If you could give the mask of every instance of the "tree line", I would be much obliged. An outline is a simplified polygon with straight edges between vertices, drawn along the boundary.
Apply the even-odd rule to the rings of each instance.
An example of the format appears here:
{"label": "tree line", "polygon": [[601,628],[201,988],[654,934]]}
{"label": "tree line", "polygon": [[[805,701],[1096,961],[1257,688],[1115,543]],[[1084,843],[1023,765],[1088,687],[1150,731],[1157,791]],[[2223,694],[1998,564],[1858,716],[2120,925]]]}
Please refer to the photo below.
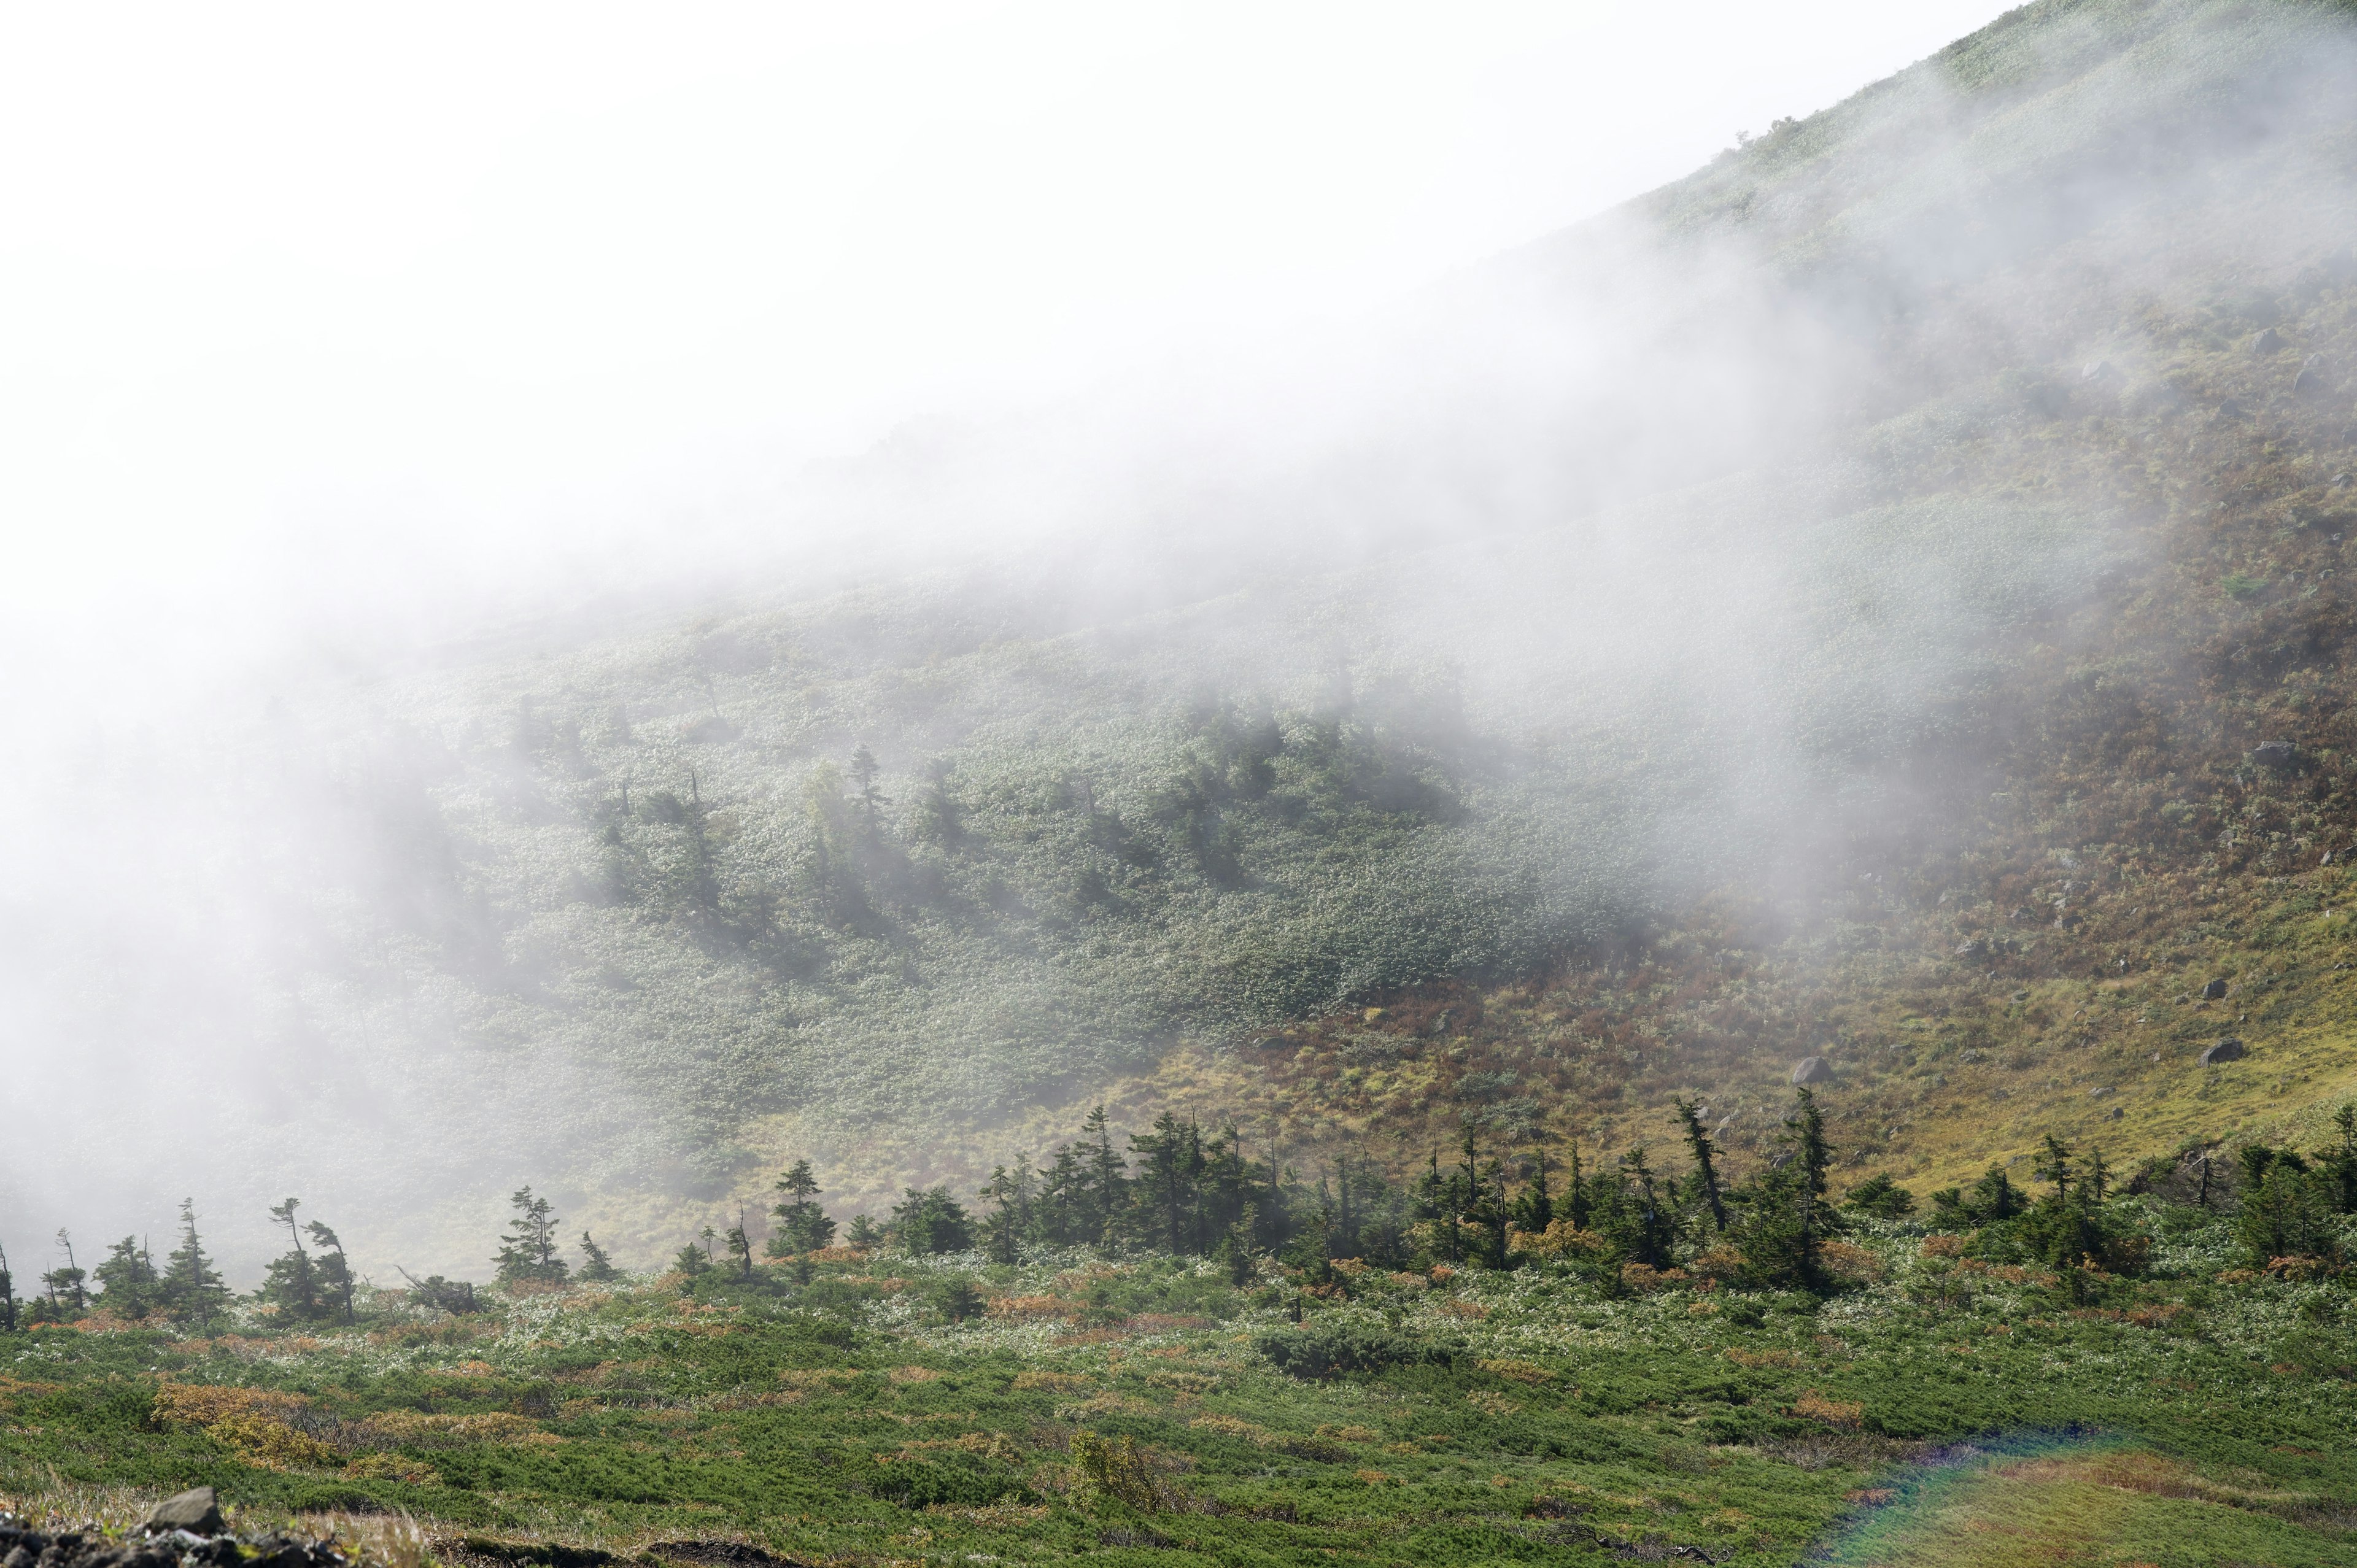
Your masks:
{"label": "tree line", "polygon": [[[69,1230],[59,1229],[53,1238],[63,1262],[38,1274],[38,1292],[19,1293],[4,1245],[0,1245],[0,1331],[70,1320],[98,1309],[129,1321],[157,1320],[200,1326],[222,1316],[239,1301],[271,1309],[282,1319],[314,1324],[359,1322],[359,1278],[336,1231],[319,1219],[299,1220],[300,1199],[291,1197],[266,1210],[271,1222],[285,1230],[288,1250],[269,1262],[260,1285],[242,1298],[228,1288],[199,1232],[193,1199],[182,1199],[177,1244],[158,1265],[145,1238],[131,1234],[112,1244],[102,1261],[87,1269],[80,1265]],[[525,1187],[511,1196],[512,1219],[494,1257],[497,1283],[605,1281],[622,1275],[587,1230],[579,1237],[585,1258],[577,1271],[562,1256],[552,1204]],[[414,1300],[447,1310],[468,1311],[475,1305],[473,1284],[434,1275],[421,1281],[402,1271]]]}
{"label": "tree line", "polygon": [[[799,1158],[776,1182],[762,1252],[807,1283],[811,1256],[836,1245],[932,1255],[977,1251],[1011,1264],[1033,1249],[1080,1246],[1221,1259],[1242,1284],[1271,1261],[1327,1283],[1343,1261],[1394,1269],[1514,1269],[1543,1259],[1570,1263],[1616,1281],[1694,1264],[1726,1283],[1754,1288],[1827,1289],[1841,1273],[1828,1251],[1860,1219],[1898,1219],[1915,1212],[1914,1195],[1878,1173],[1830,1197],[1831,1153],[1815,1096],[1802,1087],[1770,1158],[1735,1176],[1695,1101],[1676,1101],[1671,1121],[1684,1165],[1674,1170],[1642,1143],[1601,1160],[1571,1139],[1558,1155],[1542,1141],[1485,1152],[1471,1122],[1448,1162],[1437,1149],[1409,1178],[1341,1155],[1312,1179],[1229,1124],[1211,1131],[1167,1111],[1118,1149],[1103,1106],[1042,1164],[1021,1155],[965,1199],[947,1186],[908,1189],[881,1223],[862,1213],[843,1227],[824,1210],[812,1162]],[[2285,1272],[2342,1266],[2344,1218],[2357,1213],[2357,1105],[2342,1106],[2325,1147],[2195,1143],[2122,1176],[2101,1151],[2046,1137],[2025,1188],[2000,1162],[1971,1185],[1932,1193],[1930,1222],[1972,1235],[1973,1254],[1986,1261],[2133,1273],[2142,1266],[2146,1235],[2115,1200],[2129,1193],[2231,1216],[2251,1266]],[[203,1245],[192,1200],[182,1200],[178,1240],[159,1265],[144,1238],[126,1235],[84,1270],[65,1230],[55,1236],[63,1262],[38,1274],[41,1291],[20,1297],[0,1247],[0,1329],[73,1318],[101,1307],[121,1318],[203,1324],[226,1313],[233,1299]],[[294,1322],[357,1322],[357,1279],[338,1234],[289,1198],[267,1210],[289,1243],[246,1301]],[[569,1260],[552,1202],[525,1186],[510,1196],[511,1218],[491,1258],[500,1286],[617,1281],[622,1273],[586,1229]],[[760,1278],[748,1208],[728,1227],[705,1226],[672,1261],[687,1285]],[[473,1283],[404,1273],[409,1300],[457,1314],[478,1308]]]}

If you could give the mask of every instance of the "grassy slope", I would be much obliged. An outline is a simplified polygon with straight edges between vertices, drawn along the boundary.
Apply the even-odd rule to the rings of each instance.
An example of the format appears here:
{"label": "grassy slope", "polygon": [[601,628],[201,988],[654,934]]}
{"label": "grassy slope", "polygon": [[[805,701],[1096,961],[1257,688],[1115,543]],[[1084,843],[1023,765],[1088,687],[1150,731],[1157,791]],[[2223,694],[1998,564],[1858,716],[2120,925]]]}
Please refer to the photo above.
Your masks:
{"label": "grassy slope", "polygon": [[[1954,1539],[1967,1519],[2042,1530],[2072,1487],[2138,1483],[2072,1539],[2114,1553],[2154,1537],[2153,1497],[2175,1498],[2154,1563],[2348,1561],[2346,1499],[2356,1493],[2348,1326],[2331,1286],[2203,1283],[2231,1253],[2224,1225],[2164,1221],[2154,1279],[2095,1283],[2099,1305],[2078,1306],[2045,1275],[1943,1269],[1898,1228],[1864,1238],[1887,1278],[1831,1301],[1685,1291],[1619,1298],[1544,1264],[1512,1275],[1358,1275],[1308,1303],[1306,1327],[1294,1328],[1271,1282],[1238,1290],[1211,1266],[1061,1258],[1027,1266],[844,1256],[820,1265],[810,1284],[680,1291],[676,1278],[626,1289],[522,1297],[475,1319],[422,1321],[396,1307],[368,1332],[290,1337],[258,1322],[198,1337],[102,1325],[0,1338],[0,1503],[100,1505],[206,1480],[253,1512],[405,1509],[452,1555],[467,1534],[633,1551],[653,1541],[748,1539],[812,1563],[1131,1557],[1156,1562],[1593,1562],[1695,1544],[1724,1563],[1784,1563],[1845,1530],[1867,1543]],[[1275,1370],[1262,1345],[1345,1331],[1454,1351],[1453,1362],[1305,1382]],[[2020,1431],[2103,1431],[2111,1445],[2014,1455],[2015,1472],[1918,1476],[1905,1463],[1956,1438]],[[1078,1434],[1142,1444],[1143,1485],[1092,1486],[1074,1444]],[[951,1326],[928,1305],[940,1280],[972,1273],[996,1305],[982,1322]]]}

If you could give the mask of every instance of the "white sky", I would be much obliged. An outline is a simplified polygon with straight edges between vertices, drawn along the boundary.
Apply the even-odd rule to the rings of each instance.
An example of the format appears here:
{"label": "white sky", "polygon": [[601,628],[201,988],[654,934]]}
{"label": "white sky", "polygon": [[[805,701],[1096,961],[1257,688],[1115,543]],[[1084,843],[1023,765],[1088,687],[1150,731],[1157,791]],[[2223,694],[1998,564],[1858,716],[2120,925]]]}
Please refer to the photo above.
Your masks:
{"label": "white sky", "polygon": [[486,564],[514,541],[649,528],[811,456],[861,446],[910,413],[1047,398],[1178,350],[1358,309],[1678,176],[1775,116],[1813,113],[1994,17],[1996,0],[1689,0],[1684,5],[991,4],[937,5],[0,6],[0,609],[23,628],[249,575],[266,553]]}

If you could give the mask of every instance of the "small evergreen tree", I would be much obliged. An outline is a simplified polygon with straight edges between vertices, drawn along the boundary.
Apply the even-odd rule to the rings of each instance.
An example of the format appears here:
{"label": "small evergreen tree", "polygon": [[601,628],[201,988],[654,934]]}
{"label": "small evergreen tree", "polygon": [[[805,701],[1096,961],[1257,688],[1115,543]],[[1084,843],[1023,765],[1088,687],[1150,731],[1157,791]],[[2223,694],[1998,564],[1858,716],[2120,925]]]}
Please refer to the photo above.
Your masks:
{"label": "small evergreen tree", "polygon": [[556,1230],[558,1222],[548,1199],[535,1196],[527,1185],[511,1195],[512,1219],[493,1261],[498,1264],[497,1281],[503,1285],[527,1281],[563,1283],[570,1269],[558,1251]]}
{"label": "small evergreen tree", "polygon": [[1914,1196],[1886,1173],[1878,1173],[1849,1189],[1842,1206],[1853,1211],[1886,1219],[1899,1219],[1912,1212],[1915,1207]]}
{"label": "small evergreen tree", "polygon": [[883,1235],[869,1216],[861,1214],[854,1217],[847,1230],[846,1240],[850,1245],[863,1251],[871,1251],[882,1243]]}
{"label": "small evergreen tree", "polygon": [[62,1311],[67,1296],[70,1297],[75,1312],[87,1311],[86,1272],[78,1265],[68,1231],[64,1227],[56,1231],[56,1240],[68,1259],[64,1266],[42,1273],[42,1282],[47,1288],[52,1307]]}
{"label": "small evergreen tree", "polygon": [[0,1245],[0,1332],[15,1332],[17,1327],[17,1316],[13,1277],[8,1266],[5,1247]]}
{"label": "small evergreen tree", "polygon": [[612,1262],[608,1254],[595,1242],[590,1233],[585,1230],[580,1238],[584,1262],[576,1276],[580,1281],[591,1283],[606,1283],[620,1278],[620,1272]]}
{"label": "small evergreen tree", "polygon": [[737,1223],[725,1233],[726,1246],[732,1256],[739,1261],[740,1278],[748,1281],[752,1278],[752,1247],[742,1208]]}
{"label": "small evergreen tree", "polygon": [[712,1271],[713,1264],[705,1249],[691,1241],[683,1247],[675,1256],[673,1267],[678,1272],[686,1276],[691,1283],[698,1277]]}
{"label": "small evergreen tree", "polygon": [[111,1247],[107,1258],[93,1269],[92,1276],[101,1286],[101,1304],[116,1314],[137,1321],[161,1305],[161,1282],[145,1246],[135,1236],[126,1236]]}
{"label": "small evergreen tree", "polygon": [[264,1284],[256,1291],[258,1300],[275,1305],[285,1315],[307,1321],[320,1316],[317,1284],[310,1258],[302,1244],[302,1232],[295,1215],[300,1200],[291,1197],[269,1210],[272,1219],[287,1227],[292,1249],[269,1264]]}
{"label": "small evergreen tree", "polygon": [[1033,1209],[1037,1181],[1028,1154],[1018,1155],[1016,1168],[1011,1172],[1004,1164],[995,1166],[990,1182],[977,1191],[977,1197],[992,1206],[992,1211],[984,1223],[985,1247],[994,1262],[1010,1265],[1019,1262],[1022,1242],[1032,1235],[1036,1220]]}
{"label": "small evergreen tree", "polygon": [[1550,1188],[1547,1161],[1544,1149],[1541,1144],[1530,1157],[1528,1183],[1512,1206],[1513,1224],[1522,1230],[1533,1234],[1544,1233],[1554,1219],[1555,1211]]}
{"label": "small evergreen tree", "polygon": [[2341,1214],[2357,1213],[2357,1102],[2344,1104],[2335,1113],[2333,1124],[2340,1136],[2336,1145],[2316,1153],[2318,1165],[2329,1175],[2331,1206]]}
{"label": "small evergreen tree", "polygon": [[1727,1225],[1727,1216],[1716,1167],[1716,1144],[1702,1124],[1699,1103],[1694,1101],[1681,1099],[1674,1105],[1694,1166],[1689,1182],[1695,1195],[1710,1216],[1714,1230],[1724,1231]]}
{"label": "small evergreen tree", "polygon": [[1111,1144],[1109,1117],[1104,1105],[1099,1104],[1085,1117],[1083,1133],[1090,1144],[1087,1155],[1087,1197],[1091,1211],[1086,1240],[1100,1245],[1110,1245],[1115,1239],[1117,1224],[1123,1213],[1127,1194],[1126,1163]]}
{"label": "small evergreen tree", "polygon": [[319,1220],[306,1222],[305,1230],[320,1251],[317,1262],[317,1281],[323,1301],[332,1307],[339,1307],[346,1323],[355,1322],[354,1294],[356,1281],[341,1241],[333,1230]]}
{"label": "small evergreen tree", "polygon": [[906,1188],[904,1201],[891,1209],[891,1232],[904,1251],[921,1255],[962,1251],[974,1246],[970,1218],[944,1186],[927,1189]]}
{"label": "small evergreen tree", "polygon": [[2338,1261],[2338,1237],[2326,1191],[2305,1168],[2305,1163],[2279,1158],[2267,1163],[2266,1173],[2255,1187],[2245,1191],[2236,1226],[2238,1237],[2255,1267],[2264,1268],[2277,1258],[2314,1257]]}
{"label": "small evergreen tree", "polygon": [[219,1309],[226,1294],[221,1277],[202,1247],[193,1210],[193,1198],[184,1198],[180,1208],[181,1232],[179,1244],[168,1257],[163,1281],[163,1294],[169,1309],[182,1321],[208,1323]]}
{"label": "small evergreen tree", "polygon": [[820,1250],[832,1244],[837,1226],[814,1199],[821,1190],[808,1158],[801,1158],[773,1187],[782,1197],[770,1212],[779,1223],[765,1249],[773,1256],[786,1256]]}
{"label": "small evergreen tree", "polygon": [[864,743],[856,747],[849,764],[849,773],[854,788],[853,800],[858,803],[864,812],[866,830],[872,840],[879,830],[881,807],[890,803],[890,798],[883,793],[878,784],[880,767],[871,750]]}

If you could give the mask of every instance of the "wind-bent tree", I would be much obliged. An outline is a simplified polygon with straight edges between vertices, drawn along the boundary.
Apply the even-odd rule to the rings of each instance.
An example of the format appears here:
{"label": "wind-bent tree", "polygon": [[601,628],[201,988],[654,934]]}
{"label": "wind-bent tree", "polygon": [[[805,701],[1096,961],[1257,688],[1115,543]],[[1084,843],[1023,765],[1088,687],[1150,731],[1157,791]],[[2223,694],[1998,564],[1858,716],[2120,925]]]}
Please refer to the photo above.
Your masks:
{"label": "wind-bent tree", "polygon": [[85,1290],[86,1271],[78,1266],[68,1230],[61,1227],[56,1233],[57,1243],[66,1255],[67,1262],[63,1267],[44,1273],[41,1279],[48,1289],[52,1308],[62,1309],[64,1296],[70,1295],[76,1312],[87,1310],[87,1297]]}
{"label": "wind-bent tree", "polygon": [[256,1294],[260,1300],[277,1305],[284,1314],[308,1320],[321,1316],[317,1279],[309,1255],[303,1246],[301,1224],[295,1216],[300,1201],[291,1197],[268,1210],[273,1220],[286,1227],[290,1239],[290,1251],[270,1263],[264,1282]]}
{"label": "wind-bent tree", "polygon": [[317,1279],[323,1299],[340,1305],[346,1323],[355,1322],[353,1298],[355,1281],[341,1242],[336,1233],[322,1222],[315,1220],[305,1223],[304,1230],[321,1251],[317,1262]]}
{"label": "wind-bent tree", "polygon": [[590,1283],[606,1283],[619,1278],[621,1272],[613,1264],[608,1252],[595,1241],[590,1232],[585,1230],[581,1235],[580,1242],[585,1260],[576,1277],[581,1281]]}

